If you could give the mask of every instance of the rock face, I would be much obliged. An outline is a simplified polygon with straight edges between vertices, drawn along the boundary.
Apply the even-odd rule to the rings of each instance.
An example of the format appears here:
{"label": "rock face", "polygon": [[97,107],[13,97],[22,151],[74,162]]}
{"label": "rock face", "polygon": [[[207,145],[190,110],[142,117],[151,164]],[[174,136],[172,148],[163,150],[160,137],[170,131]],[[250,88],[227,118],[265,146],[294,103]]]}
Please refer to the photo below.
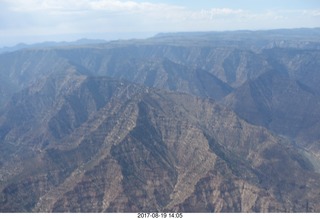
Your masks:
{"label": "rock face", "polygon": [[[320,212],[319,136],[319,95],[317,67],[318,39],[294,30],[292,39],[283,32],[238,32],[226,33],[161,35],[144,41],[120,42],[87,47],[24,50],[0,55],[1,96],[0,119],[0,212],[152,212],[156,211],[203,212]],[[317,33],[317,29],[308,31]]]}
{"label": "rock face", "polygon": [[205,100],[179,93],[172,93],[117,81],[103,77],[88,77],[71,72],[62,79],[49,78],[41,85],[33,86],[16,95],[13,102],[8,105],[8,113],[1,117],[1,127],[7,127],[1,130],[2,150],[8,152],[2,157],[1,211],[80,212],[193,211],[233,212],[305,211],[308,202],[308,211],[318,211],[318,195],[313,192],[318,187],[319,177],[310,161],[284,140],[272,135],[265,129],[253,126],[240,119],[231,111],[209,100]]}
{"label": "rock face", "polygon": [[272,58],[272,63],[276,63],[272,69],[253,80],[248,81],[223,100],[225,104],[235,110],[241,117],[254,124],[261,125],[279,134],[285,135],[296,140],[302,145],[306,145],[320,139],[318,134],[320,118],[320,99],[319,86],[314,85],[319,81],[319,71],[318,71],[320,52],[318,49],[309,50],[299,49],[293,49],[289,50],[281,49],[273,49],[267,52]]}

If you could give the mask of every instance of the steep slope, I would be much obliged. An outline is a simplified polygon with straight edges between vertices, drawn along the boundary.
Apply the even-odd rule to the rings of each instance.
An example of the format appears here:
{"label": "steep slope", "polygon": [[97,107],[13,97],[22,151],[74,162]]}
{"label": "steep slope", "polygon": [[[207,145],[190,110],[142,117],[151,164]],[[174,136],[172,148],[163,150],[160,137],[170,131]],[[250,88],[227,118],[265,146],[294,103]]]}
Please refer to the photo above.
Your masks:
{"label": "steep slope", "polygon": [[[225,46],[218,44],[213,44],[197,45],[197,41],[190,41],[190,44],[184,45],[172,45],[169,43],[162,43],[160,44],[155,41],[150,40],[144,42],[119,45],[111,45],[97,49],[80,48],[78,49],[62,49],[57,51],[61,57],[63,57],[76,66],[81,66],[95,74],[127,79],[132,81],[142,83],[145,79],[146,75],[151,75],[146,67],[150,66],[162,69],[162,72],[157,71],[156,78],[166,79],[166,75],[172,75],[175,69],[165,67],[170,62],[189,72],[201,69],[204,74],[210,73],[212,78],[218,78],[213,81],[214,85],[221,85],[214,82],[219,79],[230,86],[237,87],[244,83],[247,79],[254,78],[263,73],[270,68],[267,63],[264,56],[247,48],[238,49],[237,46]],[[186,77],[184,71],[180,71],[178,75],[179,80],[185,81]],[[191,80],[185,82],[192,84]],[[153,86],[159,86],[156,82]],[[166,83],[170,84],[170,80]]]}
{"label": "steep slope", "polygon": [[[300,30],[246,31],[215,33],[192,33],[164,34],[145,40],[121,41],[93,46],[80,46],[61,48],[23,50],[0,55],[0,212],[118,212],[159,211],[211,212],[320,212],[319,176],[320,160],[319,137],[320,123],[319,56],[319,29]],[[218,105],[214,100],[219,100],[229,108]]]}
{"label": "steep slope", "polygon": [[270,73],[262,76],[258,79],[247,83],[236,91],[235,93],[226,98],[227,104],[233,108],[240,116],[253,123],[258,125],[262,125],[278,133],[294,137],[298,135],[300,131],[302,131],[319,120],[320,110],[319,112],[320,101],[319,97],[306,89],[307,86],[277,73]]}
{"label": "steep slope", "polygon": [[257,78],[253,80],[248,81],[243,85],[235,90],[232,94],[225,98],[224,103],[233,109],[243,118],[251,123],[258,125],[262,125],[279,134],[285,135],[296,140],[301,145],[308,148],[307,145],[319,140],[320,108],[320,96],[318,83],[319,81],[319,68],[320,64],[318,60],[320,53],[317,49],[274,49],[265,51],[269,58],[269,62],[273,64],[273,69]]}
{"label": "steep slope", "polygon": [[248,212],[319,211],[320,194],[314,192],[319,186],[319,177],[310,161],[286,141],[271,134],[264,128],[253,126],[240,119],[231,111],[211,101],[178,93],[157,90],[104,77],[83,76],[75,71],[70,71],[63,75],[56,75],[40,80],[13,97],[0,118],[1,150],[6,152],[6,156],[1,156],[0,212],[22,211],[49,212],[114,212],[169,211],[210,212]]}
{"label": "steep slope", "polygon": [[148,44],[133,44],[117,46],[110,45],[110,48],[90,49],[82,48],[70,50],[68,49],[61,49],[56,52],[67,60],[72,64],[76,66],[80,66],[92,75],[106,76],[121,79],[125,79],[130,81],[148,86],[175,91],[184,92],[203,97],[210,97],[216,99],[221,99],[232,91],[232,88],[226,83],[219,79],[211,72],[206,70],[201,67],[193,64],[195,62],[186,62],[182,56],[188,56],[191,52],[190,56],[197,55],[199,48],[182,47],[166,45],[159,45],[152,43]]}
{"label": "steep slope", "polygon": [[287,73],[291,79],[296,80],[310,88],[309,91],[314,92],[319,95],[320,94],[320,90],[318,85],[320,81],[319,77],[320,55],[320,48],[316,46],[309,48],[303,48],[299,49],[293,48],[276,48],[265,50],[264,52],[269,59],[269,62],[273,63],[275,69],[277,66],[283,73]]}
{"label": "steep slope", "polygon": [[317,68],[319,64],[319,28],[313,29],[276,30],[268,31],[245,31],[190,33],[162,34],[152,38],[144,40],[117,41],[103,44],[84,46],[83,45],[68,47],[28,49],[0,55],[0,108],[2,108],[14,93],[26,87],[31,82],[37,80],[39,76],[46,76],[52,73],[58,74],[71,67],[86,75],[113,77],[119,79],[123,79],[149,86],[176,91],[184,92],[203,97],[208,97],[218,100],[229,94],[233,89],[239,87],[249,80],[253,80],[275,68],[283,66],[289,70],[291,76],[315,90],[319,93],[318,82],[319,82]]}
{"label": "steep slope", "polygon": [[0,54],[0,92],[0,109],[3,107],[13,94],[28,86],[31,83],[37,80],[42,77],[46,77],[50,74],[56,73],[58,74],[63,72],[70,67],[67,61],[63,59],[58,57],[54,51],[49,49],[43,49],[41,50],[23,50],[5,54]]}
{"label": "steep slope", "polygon": [[221,99],[233,90],[230,86],[216,77],[212,73],[200,68],[184,64],[179,61],[172,60],[164,54],[167,49],[169,53],[179,53],[179,48],[151,44],[147,46],[143,45],[137,46],[132,45],[124,46],[112,46],[105,48],[88,47],[55,49],[42,49],[24,50],[0,55],[0,70],[1,82],[0,108],[3,107],[10,98],[15,92],[19,91],[41,77],[46,77],[51,74],[60,74],[67,69],[75,69],[84,75],[105,76],[121,79],[125,79],[130,81],[148,86],[175,91],[185,92],[202,97],[208,97],[216,99]]}

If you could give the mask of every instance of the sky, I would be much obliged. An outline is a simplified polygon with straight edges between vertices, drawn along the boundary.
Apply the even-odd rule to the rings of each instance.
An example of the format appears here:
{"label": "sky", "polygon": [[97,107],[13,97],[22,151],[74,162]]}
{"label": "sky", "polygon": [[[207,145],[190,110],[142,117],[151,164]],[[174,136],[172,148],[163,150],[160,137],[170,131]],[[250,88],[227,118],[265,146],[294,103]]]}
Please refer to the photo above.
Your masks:
{"label": "sky", "polygon": [[26,43],[32,43],[46,41],[70,41],[82,38],[88,38],[112,40],[149,37],[157,33],[166,32],[209,31],[238,30],[248,29],[253,30],[287,28],[314,27],[320,27],[320,0],[175,0],[171,1],[165,0],[0,0],[0,47],[14,45],[21,42]]}

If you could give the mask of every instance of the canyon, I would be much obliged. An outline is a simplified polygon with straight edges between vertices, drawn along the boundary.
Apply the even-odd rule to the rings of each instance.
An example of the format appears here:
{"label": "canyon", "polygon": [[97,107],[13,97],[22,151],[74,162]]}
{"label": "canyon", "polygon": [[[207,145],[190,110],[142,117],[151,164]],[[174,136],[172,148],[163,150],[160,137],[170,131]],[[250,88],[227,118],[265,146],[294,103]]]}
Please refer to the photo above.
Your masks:
{"label": "canyon", "polygon": [[168,33],[142,40],[115,41],[99,44],[28,48],[0,54],[0,212],[320,212],[320,147],[320,94],[319,85],[320,28],[283,30],[182,33]]}

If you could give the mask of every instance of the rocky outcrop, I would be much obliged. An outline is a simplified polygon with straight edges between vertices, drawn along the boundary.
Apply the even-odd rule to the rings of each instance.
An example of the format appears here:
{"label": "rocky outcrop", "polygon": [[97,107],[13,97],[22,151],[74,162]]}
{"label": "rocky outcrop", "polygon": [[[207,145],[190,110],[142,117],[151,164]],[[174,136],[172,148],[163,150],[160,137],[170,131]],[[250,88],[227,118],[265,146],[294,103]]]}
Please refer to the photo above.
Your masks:
{"label": "rocky outcrop", "polygon": [[[311,162],[302,154],[286,141],[273,135],[263,128],[253,126],[240,119],[231,111],[210,101],[180,93],[174,93],[143,87],[125,82],[102,77],[87,77],[71,72],[63,78],[49,78],[41,84],[34,85],[15,96],[15,101],[10,103],[5,115],[1,117],[1,127],[7,126],[6,132],[1,132],[3,149],[14,147],[22,149],[1,157],[1,211],[54,212],[119,212],[162,211],[215,212],[251,212],[318,211],[319,195],[314,193],[314,189],[318,187],[319,178]],[[29,119],[15,119],[29,111]],[[24,109],[15,113],[16,117],[8,115],[14,109]],[[15,165],[15,170],[6,169]]]}
{"label": "rocky outcrop", "polygon": [[318,29],[310,30],[289,30],[246,32],[175,34],[163,34],[147,40],[121,41],[95,46],[23,50],[0,55],[0,212],[137,212],[172,211],[191,212],[320,212],[319,175],[319,113],[318,61],[319,51]]}
{"label": "rocky outcrop", "polygon": [[318,141],[319,137],[317,133],[319,129],[320,113],[320,98],[318,88],[315,84],[319,77],[315,75],[318,74],[318,65],[316,57],[320,54],[318,50],[293,50],[276,49],[266,52],[270,55],[270,62],[274,65],[273,69],[253,80],[248,81],[237,89],[223,100],[224,103],[235,111],[240,116],[251,123],[263,126],[279,134],[287,136],[297,141],[300,146],[308,149],[308,144]]}

